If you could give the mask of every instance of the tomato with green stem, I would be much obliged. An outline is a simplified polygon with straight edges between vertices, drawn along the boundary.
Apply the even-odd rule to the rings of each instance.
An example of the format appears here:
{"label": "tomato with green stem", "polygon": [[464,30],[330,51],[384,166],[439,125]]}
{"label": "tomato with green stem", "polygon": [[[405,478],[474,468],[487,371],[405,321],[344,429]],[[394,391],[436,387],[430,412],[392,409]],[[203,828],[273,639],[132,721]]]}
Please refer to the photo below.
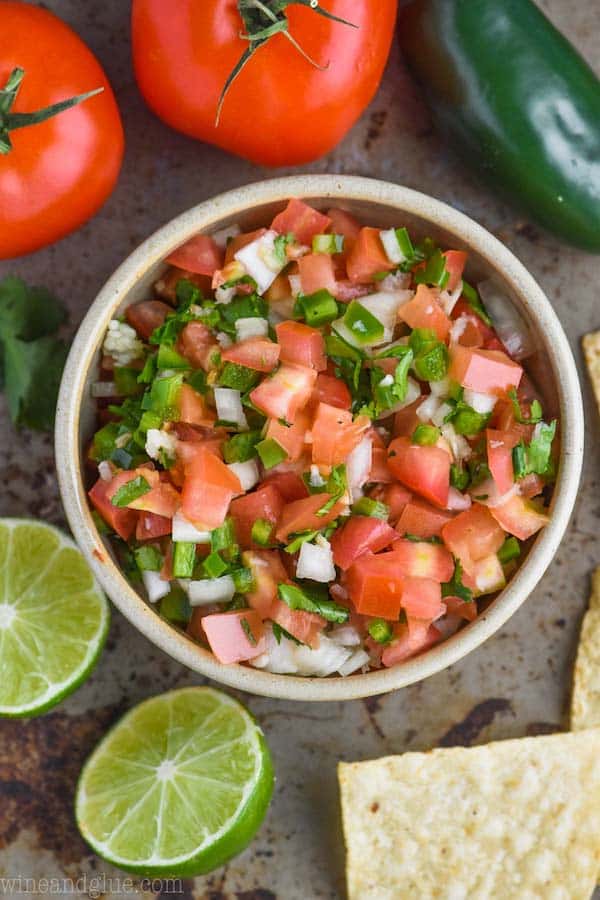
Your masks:
{"label": "tomato with green stem", "polygon": [[175,4],[157,0],[134,0],[132,8],[133,57],[137,82],[148,105],[166,123],[185,134],[216,145],[259,164],[274,166],[305,164],[326,154],[342,139],[374,97],[387,60],[393,34],[397,3],[393,0],[229,0],[180,0]]}
{"label": "tomato with green stem", "polygon": [[31,252],[56,241],[77,228],[95,214],[114,188],[122,163],[124,140],[119,111],[108,80],[99,63],[80,38],[64,23],[50,12],[29,3],[4,0],[1,10],[2,38],[0,45],[0,259],[12,258]]}

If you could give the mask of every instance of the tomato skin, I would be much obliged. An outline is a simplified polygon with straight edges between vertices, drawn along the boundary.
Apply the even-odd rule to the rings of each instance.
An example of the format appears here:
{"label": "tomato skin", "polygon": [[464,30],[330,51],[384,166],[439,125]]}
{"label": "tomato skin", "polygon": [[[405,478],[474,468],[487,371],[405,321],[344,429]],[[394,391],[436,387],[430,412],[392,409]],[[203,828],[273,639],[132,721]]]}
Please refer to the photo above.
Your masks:
{"label": "tomato skin", "polygon": [[303,643],[313,647],[318,647],[319,640],[318,636],[327,623],[320,615],[299,610],[293,610],[278,598],[274,603],[271,611],[270,618]]}
{"label": "tomato skin", "polygon": [[320,373],[317,378],[315,391],[318,401],[340,409],[350,410],[352,402],[352,398],[349,390],[345,382],[331,375]]}
{"label": "tomato skin", "polygon": [[152,300],[148,301],[142,301],[128,307],[125,313],[125,317],[128,324],[135,329],[140,338],[144,340],[148,340],[153,331],[164,323],[166,316],[173,312],[172,308],[161,301]]}
{"label": "tomato skin", "polygon": [[325,355],[325,343],[322,333],[317,329],[299,322],[286,321],[277,325],[275,329],[280,347],[280,358],[282,362],[309,366],[322,373],[327,367],[327,359]]}
{"label": "tomato skin", "polygon": [[401,603],[402,608],[408,617],[430,621],[445,613],[445,607],[442,603],[441,590],[441,584],[431,578],[408,576],[403,579],[403,585]]}
{"label": "tomato skin", "polygon": [[237,540],[243,548],[257,548],[251,537],[252,527],[257,519],[264,519],[275,525],[279,519],[283,510],[283,499],[275,486],[269,484],[260,486],[257,490],[231,501],[229,512],[235,523]]}
{"label": "tomato skin", "polygon": [[291,198],[285,209],[276,216],[271,225],[272,229],[283,235],[292,234],[300,244],[310,245],[315,235],[326,232],[331,224],[331,220],[329,216],[319,212],[309,205],[296,198]]}
{"label": "tomato skin", "polygon": [[394,270],[395,266],[388,258],[381,242],[379,229],[368,227],[362,227],[347,260],[347,273],[351,282],[366,283],[371,282],[374,276],[381,272]]}
{"label": "tomato skin", "polygon": [[337,287],[332,256],[328,254],[321,253],[317,254],[309,254],[299,259],[298,265],[303,294],[309,295],[323,289],[327,290],[335,296]]}
{"label": "tomato skin", "polygon": [[419,284],[415,296],[399,309],[398,316],[413,329],[420,328],[433,330],[436,334],[438,340],[445,341],[451,328],[451,321],[441,307],[436,292],[425,285]]}
{"label": "tomato skin", "polygon": [[150,512],[142,512],[139,516],[136,528],[135,536],[137,541],[144,541],[151,540],[171,534],[172,528],[172,522],[170,518]]}
{"label": "tomato skin", "polygon": [[152,487],[150,491],[128,504],[128,508],[146,512],[154,513],[156,515],[172,519],[180,504],[180,496],[178,492],[171,484],[162,481],[156,485]]}
{"label": "tomato skin", "polygon": [[80,226],[97,212],[114,188],[120,171],[124,148],[124,136],[118,108],[108,80],[98,61],[77,35],[51,12],[29,3],[6,0],[2,4],[2,40],[0,48],[0,83],[2,88],[13,68],[22,67],[26,73],[12,111],[21,113],[34,111],[98,87],[105,88],[102,93],[40,124],[16,130],[10,134],[14,150],[0,158],[0,260],[26,254],[57,241]]}
{"label": "tomato skin", "polygon": [[242,490],[239,480],[215,454],[201,444],[196,446],[194,455],[185,466],[185,477],[182,494],[182,512],[187,518],[209,530],[216,528],[223,524],[232,498]]}
{"label": "tomato skin", "polygon": [[496,553],[502,545],[505,537],[504,533],[490,510],[478,503],[474,503],[471,508],[459,514],[442,528],[441,534],[445,544],[448,548],[461,562],[466,572],[470,574],[474,573],[476,561]]}
{"label": "tomato skin", "polygon": [[331,233],[344,236],[344,244],[342,256],[347,257],[351,252],[361,230],[361,226],[357,219],[349,213],[340,208],[334,207],[326,212],[331,221],[330,228]]}
{"label": "tomato skin", "polygon": [[249,566],[252,572],[255,586],[253,591],[246,595],[249,606],[253,609],[257,610],[263,619],[271,618],[271,612],[277,599],[279,584],[288,583],[288,574],[283,566],[279,552],[275,550],[256,550],[244,554],[243,559],[244,565]]}
{"label": "tomato skin", "polygon": [[337,517],[344,507],[340,502],[336,502],[330,511],[319,517],[316,512],[330,499],[331,495],[324,493],[319,493],[287,504],[281,515],[276,533],[277,540],[283,543],[287,542],[289,534],[306,530],[317,530],[323,528]]}
{"label": "tomato skin", "polygon": [[343,463],[351,452],[360,443],[365,431],[370,427],[370,420],[360,416],[353,422],[351,412],[320,402],[312,428],[312,457],[315,464],[326,466],[333,466]]}
{"label": "tomato skin", "polygon": [[279,492],[286,503],[290,503],[308,497],[308,490],[303,480],[296,472],[290,471],[271,471],[264,480],[263,484],[272,484]]}
{"label": "tomato skin", "polygon": [[347,586],[350,597],[358,613],[365,615],[378,617],[397,622],[400,611],[403,581],[398,571],[397,560],[388,552],[375,555],[370,553],[364,554],[355,561],[347,572]]}
{"label": "tomato skin", "polygon": [[220,269],[223,264],[223,255],[212,238],[206,235],[196,235],[170,254],[166,262],[181,269],[189,271],[195,274],[212,276],[215,270]]}
{"label": "tomato skin", "polygon": [[229,361],[260,372],[269,373],[277,366],[281,351],[279,345],[269,340],[261,338],[249,338],[228,348],[221,353],[222,360],[225,362]]}
{"label": "tomato skin", "polygon": [[188,384],[182,384],[179,394],[179,398],[180,422],[205,427],[210,427],[214,422],[216,418],[214,413],[208,406],[203,396],[196,391]]}
{"label": "tomato skin", "polygon": [[99,478],[88,494],[92,504],[105,521],[123,540],[129,540],[136,528],[139,512],[126,508],[119,508],[112,505],[110,498],[114,492],[111,482]]}
{"label": "tomato skin", "polygon": [[418,621],[409,621],[408,625],[396,625],[393,642],[385,648],[382,655],[383,666],[390,667],[427,649],[439,641],[441,635],[434,625]]}
{"label": "tomato skin", "polygon": [[342,527],[336,530],[331,539],[334,562],[343,570],[347,570],[357,558],[367,551],[375,553],[388,547],[397,537],[396,531],[383,520],[366,516],[351,516]]}
{"label": "tomato skin", "polygon": [[282,364],[272,377],[265,379],[251,392],[250,397],[252,403],[268,416],[275,419],[284,419],[292,424],[298,412],[304,406],[311,396],[317,377],[316,371],[305,366],[286,364]]}
{"label": "tomato skin", "polygon": [[509,389],[518,388],[523,372],[522,367],[501,350],[484,350],[467,348],[455,344],[450,351],[451,363],[449,373],[449,377],[464,387],[483,393],[505,396]]}
{"label": "tomato skin", "polygon": [[549,517],[541,508],[538,502],[534,502],[519,496],[513,496],[505,503],[490,510],[492,515],[503,529],[520,540],[526,540],[546,525],[549,521]]}
{"label": "tomato skin", "polygon": [[414,498],[404,507],[396,525],[397,531],[401,534],[411,534],[425,539],[435,536],[440,536],[442,527],[453,518],[453,514],[449,512],[435,508],[419,498]]}
{"label": "tomato skin", "polygon": [[450,482],[450,456],[446,451],[435,446],[423,446],[413,445],[409,438],[399,437],[391,442],[388,449],[388,465],[394,475],[405,485],[437,506],[444,508],[447,506]]}
{"label": "tomato skin", "polygon": [[201,322],[193,321],[186,324],[179,336],[175,349],[190,362],[194,368],[202,368],[207,372],[210,367],[210,360],[213,353],[219,346],[207,326]]}
{"label": "tomato skin", "polygon": [[214,127],[218,98],[227,78],[247,48],[247,42],[239,38],[243,23],[232,0],[184,0],[165,6],[164,0],[134,0],[132,11],[132,36],[134,65],[138,85],[148,105],[165,123],[191,136],[216,145],[259,164],[273,166],[306,164],[328,153],[350,129],[372,99],[381,79],[393,36],[397,5],[395,0],[326,0],[326,10],[355,24],[357,29],[331,21],[306,8],[290,5],[287,10],[290,32],[312,58],[328,68],[320,71],[308,62],[279,34],[257,52],[233,84],[224,103],[220,124]]}
{"label": "tomato skin", "polygon": [[451,294],[457,288],[462,279],[463,272],[467,261],[468,255],[465,251],[449,250],[443,253],[445,259],[445,266],[450,276],[445,289]]}
{"label": "tomato skin", "polygon": [[488,463],[492,477],[501,496],[510,490],[514,483],[514,471],[512,457],[512,450],[519,443],[520,437],[519,433],[487,429],[486,434],[487,455]]}

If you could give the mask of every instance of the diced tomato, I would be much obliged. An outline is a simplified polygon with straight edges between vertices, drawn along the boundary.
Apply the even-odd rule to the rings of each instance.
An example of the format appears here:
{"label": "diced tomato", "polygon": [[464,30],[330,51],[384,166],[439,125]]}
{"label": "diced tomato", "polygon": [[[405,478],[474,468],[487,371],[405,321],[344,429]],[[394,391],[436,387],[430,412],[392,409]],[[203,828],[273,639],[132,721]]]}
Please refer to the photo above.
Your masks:
{"label": "diced tomato", "polygon": [[[534,426],[532,425],[518,423],[515,418],[512,403],[508,400],[499,400],[496,404],[490,422],[491,426],[500,431],[509,431],[518,434],[526,443],[530,443],[533,434]],[[524,407],[524,404],[520,404],[523,412],[528,415],[529,410]]]}
{"label": "diced tomato", "polygon": [[264,638],[264,625],[258,613],[253,610],[238,610],[233,612],[211,614],[203,617],[202,626],[212,652],[221,663],[230,664],[247,660],[254,658],[264,652],[266,645]]}
{"label": "diced tomato", "polygon": [[185,466],[185,477],[182,495],[182,513],[191,521],[207,530],[211,530],[223,524],[233,497],[241,492],[241,484],[236,475],[216,456],[201,444],[199,444],[192,459]]}
{"label": "diced tomato", "polygon": [[190,362],[194,368],[201,368],[207,371],[211,368],[211,360],[216,351],[220,349],[209,328],[201,322],[193,321],[186,324],[179,336],[175,349]]}
{"label": "diced tomato", "polygon": [[396,626],[394,638],[390,644],[384,649],[382,656],[383,666],[390,667],[423,651],[430,648],[440,640],[441,634],[434,626],[418,621],[407,625],[403,624]]}
{"label": "diced tomato", "polygon": [[454,555],[460,560],[465,571],[472,574],[477,561],[498,551],[505,539],[504,532],[488,508],[478,503],[474,503],[469,509],[459,514],[442,527],[441,533],[445,544]]}
{"label": "diced tomato", "polygon": [[439,340],[445,341],[451,328],[451,321],[442,308],[438,298],[437,292],[425,285],[419,284],[415,296],[409,301],[401,306],[397,315],[412,328],[428,329],[433,330]]}
{"label": "diced tomato", "polygon": [[258,337],[248,339],[235,344],[221,352],[221,357],[224,362],[232,362],[260,372],[269,373],[277,366],[280,356],[281,348],[278,343]]}
{"label": "diced tomato", "polygon": [[335,378],[333,375],[319,373],[316,382],[315,393],[318,401],[340,409],[348,410],[351,408],[352,398],[349,389],[343,380]]}
{"label": "diced tomato", "polygon": [[414,498],[404,507],[396,525],[397,530],[401,535],[410,534],[426,539],[435,536],[440,536],[442,527],[453,518],[452,513],[445,510],[437,509],[419,498]]}
{"label": "diced tomato", "polygon": [[299,460],[303,454],[305,447],[305,439],[307,430],[309,426],[310,418],[306,410],[300,410],[297,414],[294,423],[290,425],[284,425],[279,420],[273,419],[269,419],[267,428],[266,437],[277,441],[280,445],[286,451],[288,459],[293,462]]}
{"label": "diced tomato", "polygon": [[388,463],[387,446],[372,446],[372,464],[368,479],[369,482],[390,484],[394,482],[394,477],[389,467]]}
{"label": "diced tomato", "polygon": [[251,392],[250,397],[252,403],[268,416],[275,419],[283,419],[292,424],[297,413],[308,401],[316,384],[317,372],[307,366],[284,364],[270,377],[266,378]]}
{"label": "diced tomato", "polygon": [[288,266],[280,275],[278,275],[271,285],[263,295],[265,300],[270,304],[277,304],[281,301],[285,300],[287,301],[291,299],[291,291],[289,279],[289,275],[292,274],[292,266]]}
{"label": "diced tomato", "polygon": [[308,366],[322,373],[327,367],[327,359],[325,353],[325,343],[321,331],[299,322],[286,321],[277,325],[275,329],[281,352],[280,357],[282,362]]}
{"label": "diced tomato", "polygon": [[381,242],[379,229],[368,227],[362,227],[347,260],[347,274],[351,282],[370,283],[378,273],[392,271],[396,266],[388,259]]}
{"label": "diced tomato", "polygon": [[180,422],[183,423],[205,427],[210,427],[214,422],[216,418],[214,411],[208,405],[204,397],[196,391],[190,385],[182,384],[178,400],[180,416]]}
{"label": "diced tomato", "polygon": [[229,512],[235,523],[237,540],[243,548],[256,547],[251,536],[252,528],[257,519],[263,519],[272,523],[274,527],[282,515],[284,502],[277,488],[272,484],[263,484],[257,490],[232,500],[230,505]]}
{"label": "diced tomato", "polygon": [[450,467],[451,459],[446,451],[435,446],[427,446],[413,445],[408,437],[399,437],[392,441],[388,449],[388,463],[392,472],[402,483],[434,504],[443,508],[447,507],[450,482]]}
{"label": "diced tomato", "polygon": [[411,437],[417,426],[422,422],[415,412],[424,400],[422,396],[415,401],[397,412],[394,417],[394,425],[393,432],[395,437]]}
{"label": "diced tomato", "polygon": [[457,288],[461,281],[468,256],[467,252],[455,250],[450,250],[443,253],[445,260],[445,267],[450,276],[445,289],[451,294]]}
{"label": "diced tomato", "polygon": [[394,554],[387,552],[375,555],[367,553],[358,558],[349,569],[347,573],[347,589],[357,612],[364,615],[380,617],[392,621],[397,621],[400,613],[403,582]]}
{"label": "diced tomato", "polygon": [[243,554],[243,563],[251,569],[254,582],[254,589],[246,595],[249,606],[258,611],[262,619],[272,618],[272,610],[277,598],[279,584],[288,583],[288,575],[282,564],[280,555],[277,550],[262,550],[258,551],[249,551]]}
{"label": "diced tomato", "polygon": [[271,224],[271,228],[279,233],[285,235],[292,233],[298,242],[305,244],[311,244],[313,237],[317,234],[325,233],[331,224],[330,218],[314,209],[299,199],[294,198],[289,201],[285,209],[276,216]]}
{"label": "diced tomato", "polygon": [[249,233],[243,233],[235,236],[228,241],[225,254],[225,263],[226,265],[233,261],[236,253],[244,247],[251,243],[252,243],[266,233],[267,229],[263,227]]}
{"label": "diced tomato", "polygon": [[517,388],[523,373],[522,367],[511,359],[506,353],[496,350],[481,350],[454,345],[450,351],[451,363],[449,373],[450,379],[457,382],[462,386],[481,393],[503,396],[512,388]]}
{"label": "diced tomato", "polygon": [[139,515],[136,527],[136,540],[141,541],[151,540],[171,534],[172,526],[172,522],[170,518],[149,512],[143,512]]}
{"label": "diced tomato", "polygon": [[335,531],[331,539],[331,544],[335,564],[344,570],[348,569],[356,559],[368,551],[375,553],[388,547],[397,537],[396,531],[383,520],[366,516],[350,516],[342,526]]}
{"label": "diced tomato", "polygon": [[452,596],[448,596],[443,598],[446,610],[449,615],[457,615],[466,620],[467,621],[473,621],[478,617],[477,603],[464,601],[460,598]]}
{"label": "diced tomato", "polygon": [[276,600],[272,608],[270,618],[301,642],[312,647],[317,647],[319,642],[319,636],[326,624],[326,620],[317,614],[298,610],[293,610],[280,600]]}
{"label": "diced tomato", "polygon": [[336,289],[336,280],[333,260],[331,254],[309,254],[299,259],[298,264],[303,294],[309,295],[324,289],[334,294]]}
{"label": "diced tomato", "polygon": [[336,518],[344,508],[340,502],[336,502],[332,508],[322,516],[317,515],[318,510],[331,499],[331,495],[326,493],[319,493],[290,503],[285,506],[280,518],[276,534],[277,540],[286,543],[290,534],[308,530],[320,530]]}
{"label": "diced tomato", "polygon": [[175,266],[170,266],[162,275],[154,285],[155,291],[158,296],[167,300],[174,305],[177,299],[177,286],[180,280],[184,279],[190,281],[200,289],[203,294],[207,294],[211,289],[212,275],[203,275],[179,268]]}
{"label": "diced tomato", "polygon": [[330,219],[330,231],[335,234],[344,236],[344,244],[343,253],[347,256],[351,251],[359,235],[361,228],[360,223],[349,213],[339,208],[331,208],[326,212]]}
{"label": "diced tomato", "polygon": [[114,493],[114,488],[110,489],[113,483],[99,478],[88,494],[93,505],[104,520],[122,539],[127,541],[135,531],[139,513],[129,508],[119,508],[112,505],[110,498]]}
{"label": "diced tomato", "polygon": [[531,499],[542,493],[545,485],[544,480],[538,475],[534,473],[530,473],[520,480],[519,485],[519,492],[521,496],[527,499]]}
{"label": "diced tomato", "polygon": [[395,562],[400,575],[429,579],[440,583],[450,581],[454,572],[454,561],[450,552],[443,546],[426,542],[418,542],[402,539],[396,541],[388,553],[388,557]]}
{"label": "diced tomato", "polygon": [[517,495],[512,497],[503,504],[490,509],[492,515],[503,529],[520,540],[526,540],[546,525],[549,521],[549,517],[539,502],[530,500]]}
{"label": "diced tomato", "polygon": [[370,420],[364,416],[360,416],[354,421],[350,412],[330,405],[326,403],[319,403],[312,428],[312,457],[315,464],[326,466],[333,466],[345,462],[348,456],[360,442],[365,432],[370,426]]}
{"label": "diced tomato", "polygon": [[169,483],[161,481],[148,492],[128,504],[129,508],[151,513],[171,519],[173,518],[181,502],[181,497],[177,490]]}
{"label": "diced tomato", "polygon": [[295,471],[271,470],[267,474],[263,482],[265,484],[272,484],[279,492],[286,503],[290,503],[294,501],[302,499],[308,496],[308,490],[302,478]]}
{"label": "diced tomato", "polygon": [[401,601],[401,606],[409,618],[413,618],[432,621],[445,613],[445,607],[442,603],[441,590],[441,584],[436,581],[426,577],[418,577],[408,576],[403,579],[403,585]]}
{"label": "diced tomato", "polygon": [[168,315],[173,313],[173,309],[165,303],[157,300],[141,301],[126,308],[125,317],[128,324],[135,329],[140,338],[144,340],[148,340],[154,330],[162,325]]}
{"label": "diced tomato", "polygon": [[384,503],[390,508],[389,521],[393,524],[397,522],[406,506],[412,500],[412,494],[403,486],[396,482],[393,482],[384,486],[373,489],[370,493],[371,497]]}
{"label": "diced tomato", "polygon": [[514,483],[514,473],[512,457],[512,450],[518,444],[520,437],[519,433],[487,429],[486,434],[487,456],[490,472],[500,495],[504,494],[511,489]]}
{"label": "diced tomato", "polygon": [[170,254],[166,261],[172,265],[196,273],[204,275],[210,275],[223,264],[223,256],[219,248],[213,239],[206,235],[196,235]]}

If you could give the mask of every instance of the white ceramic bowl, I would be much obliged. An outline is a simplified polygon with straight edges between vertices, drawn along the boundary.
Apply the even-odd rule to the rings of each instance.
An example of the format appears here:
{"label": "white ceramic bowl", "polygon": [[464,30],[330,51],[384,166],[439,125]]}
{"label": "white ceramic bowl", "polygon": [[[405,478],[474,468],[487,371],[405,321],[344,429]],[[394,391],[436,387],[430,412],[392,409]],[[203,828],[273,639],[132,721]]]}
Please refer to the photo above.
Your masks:
{"label": "white ceramic bowl", "polygon": [[[536,282],[509,250],[473,220],[435,199],[397,185],[360,177],[325,175],[305,175],[271,180],[230,191],[190,209],[157,231],[129,256],[110,279],[89,310],[73,342],[61,385],[56,424],[56,458],[62,500],[74,536],[110,599],[143,634],[182,664],[225,685],[257,694],[296,700],[342,700],[379,694],[417,682],[461,659],[497,631],[528,597],[550,563],[567,526],[577,493],[583,454],[583,411],[577,373],[568,342],[553,308]],[[166,622],[127,582],[95,527],[87,501],[83,475],[83,449],[93,432],[96,413],[89,386],[97,379],[99,352],[109,321],[132,303],[147,297],[169,253],[197,232],[211,232],[237,222],[246,231],[268,222],[290,197],[299,197],[322,209],[337,204],[355,214],[363,223],[385,227],[405,225],[418,237],[430,234],[442,245],[469,251],[469,281],[495,276],[528,324],[537,346],[536,355],[526,363],[542,391],[546,413],[560,416],[562,440],[558,477],[553,496],[550,523],[537,537],[522,564],[505,589],[475,621],[443,643],[395,667],[347,677],[307,678],[274,674],[239,665],[223,666],[213,655]]]}

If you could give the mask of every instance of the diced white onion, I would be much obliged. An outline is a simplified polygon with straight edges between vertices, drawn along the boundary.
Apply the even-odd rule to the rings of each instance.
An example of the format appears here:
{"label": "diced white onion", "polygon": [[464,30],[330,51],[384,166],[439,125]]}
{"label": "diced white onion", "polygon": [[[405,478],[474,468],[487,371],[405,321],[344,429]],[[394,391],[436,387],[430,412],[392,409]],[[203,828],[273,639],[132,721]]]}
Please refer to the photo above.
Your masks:
{"label": "diced white onion", "polygon": [[370,663],[370,656],[364,649],[360,648],[353,652],[349,658],[337,669],[338,673],[342,676],[347,676],[366,665]]}
{"label": "diced white onion", "polygon": [[235,253],[235,259],[243,264],[247,272],[255,281],[257,285],[258,292],[262,294],[268,289],[287,263],[287,258],[281,261],[276,254],[274,242],[278,236],[275,231],[270,230]]}
{"label": "diced white onion", "polygon": [[392,293],[380,291],[380,292],[360,298],[358,302],[383,324],[384,328],[384,336],[378,341],[373,343],[372,346],[377,346],[384,343],[388,343],[392,340],[394,331],[397,321],[397,315],[399,307],[407,301],[407,292],[403,291]]}
{"label": "diced white onion", "polygon": [[361,645],[361,637],[357,629],[353,625],[343,624],[332,629],[328,636],[332,641],[346,647],[353,647]]}
{"label": "diced white onion", "polygon": [[311,487],[321,487],[325,485],[326,481],[321,475],[318,467],[316,464],[312,464],[310,468],[309,482]]}
{"label": "diced white onion", "polygon": [[462,493],[452,486],[449,488],[448,499],[446,509],[453,511],[463,511],[469,509],[473,503],[470,495]]}
{"label": "diced white onion", "polygon": [[388,373],[384,378],[380,381],[378,386],[381,388],[390,387],[394,384],[394,376]]}
{"label": "diced white onion", "polygon": [[226,249],[229,239],[235,237],[241,233],[239,225],[235,224],[219,230],[212,235],[212,239],[217,245],[222,250]]}
{"label": "diced white onion", "polygon": [[478,392],[465,388],[463,395],[464,402],[473,408],[477,412],[481,414],[486,414],[491,413],[495,406],[498,398],[492,395]]}
{"label": "diced white onion", "polygon": [[431,420],[441,406],[439,399],[433,394],[429,394],[416,410],[417,417],[423,422],[427,422]]}
{"label": "diced white onion", "polygon": [[232,346],[233,341],[232,341],[231,337],[224,332],[219,332],[215,335],[219,344],[222,349],[226,349]]}
{"label": "diced white onion", "polygon": [[214,391],[214,395],[218,418],[223,421],[235,423],[242,430],[248,430],[248,425],[241,401],[241,392],[230,388],[215,387]]}
{"label": "diced white onion", "polygon": [[153,571],[142,571],[142,577],[143,583],[147,593],[150,602],[155,603],[164,597],[170,592],[171,588],[170,582],[162,579],[159,572]]}
{"label": "diced white onion", "polygon": [[471,458],[472,450],[464,436],[457,434],[451,422],[441,426],[441,431],[442,435],[446,440],[450,446],[455,462],[459,462]]}
{"label": "diced white onion", "polygon": [[297,564],[296,574],[297,578],[326,583],[335,579],[336,574],[331,547],[328,541],[324,540],[320,545],[304,542],[301,546]]}
{"label": "diced white onion", "polygon": [[502,589],[506,583],[504,572],[496,553],[477,561],[476,568],[475,582],[480,593],[487,593]]}
{"label": "diced white onion", "polygon": [[252,459],[247,461],[228,464],[228,468],[237,476],[240,482],[243,492],[248,491],[257,484],[260,478],[258,467],[256,460]]}
{"label": "diced white onion", "polygon": [[217,304],[229,304],[232,300],[236,293],[236,286],[226,288],[222,286],[218,286],[215,291],[215,299]]}
{"label": "diced white onion", "polygon": [[145,450],[149,457],[156,460],[160,460],[162,453],[171,458],[175,457],[177,449],[177,439],[175,435],[161,429],[149,429],[146,435]]}
{"label": "diced white onion", "polygon": [[[380,290],[387,292],[394,292],[408,289],[411,281],[411,273],[394,272],[387,275],[379,284]],[[405,303],[413,297],[415,292],[409,291]]]}
{"label": "diced white onion", "polygon": [[469,323],[469,317],[465,315],[462,315],[452,323],[449,333],[449,344],[457,344],[460,338],[464,333]]}
{"label": "diced white onion", "polygon": [[94,398],[110,398],[120,396],[115,382],[111,381],[107,382],[96,382],[91,385],[91,396]]}
{"label": "diced white onion", "polygon": [[301,278],[299,274],[293,274],[288,276],[291,292],[293,297],[297,297],[302,291],[302,285]]}
{"label": "diced white onion", "polygon": [[389,229],[380,231],[380,238],[385,252],[389,260],[396,265],[404,262],[406,258],[400,247],[394,227]]}
{"label": "diced white onion", "polygon": [[447,292],[449,291],[441,291],[439,297],[442,307],[447,316],[450,316],[456,304],[462,295],[463,285],[462,279],[452,293]]}
{"label": "diced white onion", "polygon": [[233,597],[235,593],[235,586],[234,581],[231,575],[224,575],[217,578],[202,580],[190,580],[187,585],[187,591],[190,605],[195,606],[201,606],[213,603],[229,602]]}
{"label": "diced white onion", "polygon": [[104,481],[111,481],[113,476],[113,472],[111,464],[105,460],[98,463],[98,470],[100,478]]}
{"label": "diced white onion", "polygon": [[409,376],[406,383],[408,383],[406,396],[404,400],[395,404],[389,409],[383,411],[379,417],[379,419],[384,419],[394,414],[417,400],[421,395],[419,384],[414,379]]}
{"label": "diced white onion", "polygon": [[267,319],[260,317],[246,317],[235,320],[236,337],[239,342],[254,337],[263,337],[268,335],[269,327],[269,323]]}
{"label": "diced white onion", "polygon": [[361,489],[368,480],[372,465],[372,439],[366,435],[355,448],[351,451],[346,460],[346,470],[347,482],[350,494],[350,498],[353,503],[360,495]]}
{"label": "diced white onion", "polygon": [[318,676],[325,677],[338,671],[343,664],[347,661],[352,654],[352,650],[338,645],[325,636],[321,634],[318,648],[313,649],[304,645],[296,647],[296,661],[298,668],[298,674],[306,676]]}
{"label": "diced white onion", "polygon": [[441,428],[444,423],[445,419],[452,411],[452,406],[448,403],[442,402],[432,417],[432,421],[434,425]]}
{"label": "diced white onion", "polygon": [[430,383],[430,387],[431,393],[435,395],[440,398],[445,398],[448,396],[450,389],[450,379],[447,375],[445,378],[438,381],[434,381]]}
{"label": "diced white onion", "polygon": [[486,499],[477,500],[484,505],[492,509],[503,505],[515,496],[520,495],[520,486],[518,482],[515,482],[508,491],[503,494],[499,494],[496,484],[493,479],[489,479],[470,490],[473,499],[481,497]]}
{"label": "diced white onion", "polygon": [[504,290],[491,279],[478,283],[477,288],[484,304],[493,322],[494,328],[498,336],[506,348],[510,356],[517,360],[522,360],[532,355],[536,349],[533,337],[524,320],[513,304]]}
{"label": "diced white onion", "polygon": [[270,324],[274,326],[284,321],[288,321],[294,318],[294,309],[295,303],[294,298],[290,296],[289,298],[284,298],[270,303],[268,310],[268,320]]}
{"label": "diced white onion", "polygon": [[192,522],[185,517],[181,511],[177,511],[174,516],[172,522],[172,540],[175,542],[191,542],[199,544],[203,544],[210,543],[211,536],[209,531],[202,531],[196,528]]}

